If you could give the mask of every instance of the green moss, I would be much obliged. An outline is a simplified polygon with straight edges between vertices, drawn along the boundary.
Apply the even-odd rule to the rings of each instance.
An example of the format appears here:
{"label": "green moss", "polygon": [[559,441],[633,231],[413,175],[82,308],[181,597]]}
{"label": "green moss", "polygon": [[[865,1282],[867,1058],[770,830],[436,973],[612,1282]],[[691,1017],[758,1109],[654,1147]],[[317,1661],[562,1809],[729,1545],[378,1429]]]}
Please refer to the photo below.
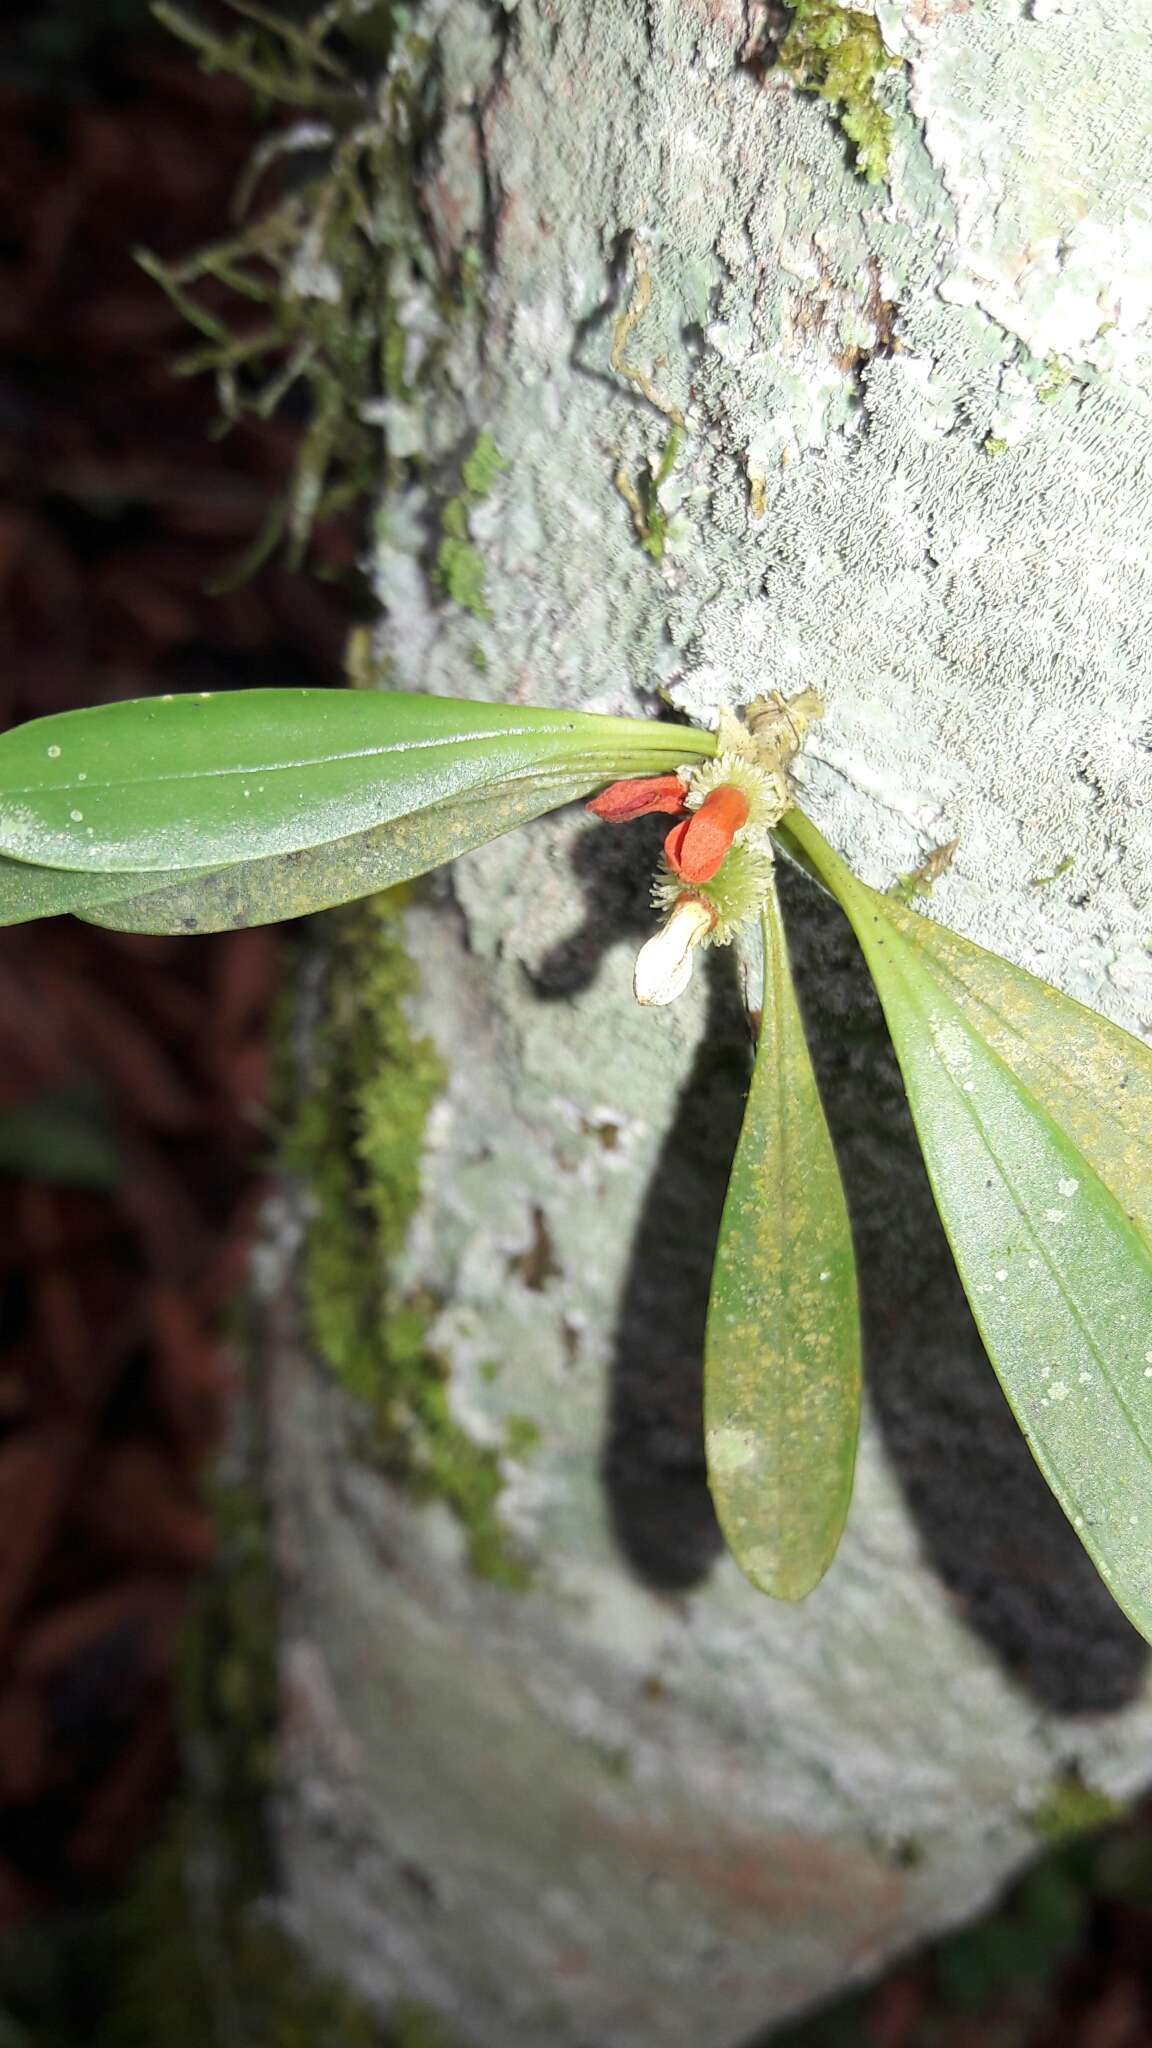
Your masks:
{"label": "green moss", "polygon": [[[443,1071],[431,1044],[413,1035],[403,1005],[415,987],[415,975],[403,944],[399,893],[387,892],[330,915],[333,950],[312,1072],[287,1141],[287,1164],[307,1180],[316,1207],[306,1251],[305,1280],[313,1340],[344,1384],[362,1399],[375,1400],[381,1384],[380,1322],[389,1305],[382,1297],[389,1268],[403,1246],[408,1222],[419,1198],[421,1149],[427,1115],[443,1084]],[[405,1319],[396,1311],[397,1337]]]}
{"label": "green moss", "polygon": [[[392,455],[380,405],[387,399],[405,400],[437,378],[443,365],[443,339],[475,293],[465,287],[464,258],[438,261],[428,242],[415,169],[436,114],[434,47],[408,30],[404,10],[385,0],[337,0],[293,19],[249,0],[228,0],[243,20],[231,35],[167,0],[156,0],[156,18],[198,52],[206,69],[225,71],[245,82],[265,109],[287,106],[325,126],[331,137],[318,154],[314,137],[301,161],[308,174],[283,181],[287,192],[259,212],[252,209],[274,159],[292,150],[291,128],[272,135],[257,151],[237,199],[241,230],[174,265],[144,253],[140,259],[201,337],[201,345],[174,365],[179,374],[213,374],[225,428],[247,415],[267,419],[288,401],[305,414],[290,489],[229,581],[251,573],[283,540],[291,560],[301,560],[315,526],[378,493],[382,473],[396,485],[418,463]],[[426,293],[431,280],[444,334],[426,348],[417,372],[409,367],[409,341],[399,311],[413,289]]]}
{"label": "green moss", "polygon": [[461,466],[462,489],[447,501],[441,512],[442,537],[436,559],[436,579],[449,597],[483,621],[493,617],[485,597],[485,570],[483,560],[471,539],[470,516],[475,506],[491,491],[498,477],[508,466],[490,434],[481,433]]}
{"label": "green moss", "polygon": [[1072,370],[1064,360],[1056,356],[1051,356],[1045,361],[1043,375],[1036,385],[1036,397],[1040,403],[1051,403],[1064,391],[1073,380]]}
{"label": "green moss", "polygon": [[371,1416],[370,1450],[381,1467],[420,1498],[443,1499],[466,1530],[470,1563],[478,1574],[517,1588],[529,1578],[499,1518],[503,1455],[523,1455],[523,1427],[511,1423],[503,1446],[478,1445],[451,1413],[446,1367],[429,1346],[427,1332],[438,1305],[429,1295],[404,1296],[392,1276],[420,1195],[422,1150],[427,1117],[444,1084],[443,1067],[432,1043],[413,1032],[404,1006],[416,983],[402,931],[403,891],[390,891],[334,914],[328,923],[334,949],[305,1092],[294,1113],[286,1145],[287,1162],[312,1190],[313,1206],[304,1259],[305,1295],[313,1340],[324,1361]]}
{"label": "green moss", "polygon": [[1125,1816],[1126,1807],[1085,1780],[1080,1771],[1074,1767],[1055,1775],[1043,1798],[1029,1816],[1029,1825],[1037,1835],[1053,1843],[1060,1842],[1115,1822]]}
{"label": "green moss", "polygon": [[507,471],[508,465],[490,434],[481,432],[471,452],[462,465],[462,477],[465,490],[473,500],[481,499],[490,493],[499,475]]}
{"label": "green moss", "polygon": [[876,89],[882,72],[898,67],[899,61],[887,52],[873,14],[840,7],[831,0],[797,0],[788,28],[776,51],[776,67],[788,73],[802,90],[816,94],[832,107],[841,128],[856,149],[856,169],[871,182],[881,181],[887,176],[892,126]]}
{"label": "green moss", "polygon": [[437,556],[437,580],[450,598],[481,620],[488,621],[493,616],[485,597],[485,569],[483,560],[472,542],[447,535],[441,541]]}
{"label": "green moss", "polygon": [[506,1448],[508,1455],[522,1460],[539,1445],[540,1439],[539,1427],[532,1418],[522,1415],[513,1415],[508,1418],[506,1426]]}
{"label": "green moss", "polygon": [[989,435],[983,443],[984,452],[990,456],[996,457],[1002,455],[1007,451],[1009,444],[1005,438]]}

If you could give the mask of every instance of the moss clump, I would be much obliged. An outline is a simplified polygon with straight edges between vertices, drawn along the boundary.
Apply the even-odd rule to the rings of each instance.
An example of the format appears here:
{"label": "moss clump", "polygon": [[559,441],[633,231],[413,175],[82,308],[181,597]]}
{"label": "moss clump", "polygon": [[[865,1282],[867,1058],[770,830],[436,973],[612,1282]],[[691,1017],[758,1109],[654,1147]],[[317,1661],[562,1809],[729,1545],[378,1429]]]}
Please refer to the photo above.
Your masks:
{"label": "moss clump", "polygon": [[885,69],[898,68],[899,60],[887,53],[874,15],[838,6],[831,0],[797,0],[788,28],[776,51],[776,67],[786,72],[802,90],[816,94],[833,108],[839,125],[856,149],[856,169],[872,183],[887,177],[893,123],[877,94],[877,82]]}
{"label": "moss clump", "polygon": [[[415,463],[390,452],[386,401],[407,402],[436,376],[443,359],[442,335],[416,350],[400,314],[408,301],[430,302],[445,333],[475,295],[463,257],[438,261],[429,245],[417,187],[417,164],[437,118],[435,50],[408,25],[408,10],[384,0],[338,0],[291,18],[253,0],[226,0],[242,21],[231,35],[167,0],[156,0],[156,18],[199,53],[206,69],[228,72],[248,84],[261,106],[294,108],[306,120],[272,135],[257,150],[236,199],[240,231],[176,264],[139,258],[201,337],[201,345],[174,365],[180,374],[213,374],[225,428],[247,415],[267,419],[289,400],[305,417],[288,494],[230,580],[249,573],[284,539],[291,561],[301,560],[316,525],[377,493],[382,475],[397,484]],[[258,212],[252,202],[287,154],[298,160],[285,194]]]}
{"label": "moss clump", "polygon": [[[419,1199],[421,1154],[427,1115],[443,1086],[444,1072],[431,1042],[413,1035],[403,1004],[415,988],[415,974],[402,941],[402,894],[388,891],[331,915],[332,950],[312,1072],[295,1115],[287,1146],[288,1165],[308,1181],[315,1207],[306,1253],[306,1287],[313,1339],[349,1391],[368,1401],[378,1394],[381,1378],[380,1325],[392,1305],[383,1297],[389,1270],[403,1247],[409,1220]],[[391,1316],[400,1337],[407,1317],[397,1308]]]}
{"label": "moss clump", "polygon": [[1041,377],[1035,386],[1037,400],[1041,403],[1051,403],[1065,391],[1073,380],[1072,368],[1061,358],[1054,355],[1046,359]]}
{"label": "moss clump", "polygon": [[[485,570],[482,557],[466,533],[466,514],[460,511],[461,499],[454,499],[444,511],[444,532],[437,555],[437,581],[452,600],[481,620],[488,621],[493,616],[485,596]],[[454,530],[457,521],[465,525],[465,532]]]}
{"label": "moss clump", "polygon": [[490,493],[499,475],[509,467],[491,435],[482,432],[461,467],[462,488],[444,505],[441,517],[442,536],[436,559],[436,579],[451,599],[483,621],[493,617],[485,598],[485,565],[471,538],[470,518],[475,506]]}
{"label": "moss clump", "polygon": [[1078,1769],[1072,1767],[1054,1777],[1044,1797],[1029,1816],[1029,1824],[1037,1835],[1053,1843],[1061,1842],[1115,1822],[1125,1817],[1126,1810],[1123,1805],[1087,1781]]}
{"label": "moss clump", "polygon": [[480,500],[491,492],[499,476],[507,471],[508,463],[501,454],[492,436],[485,432],[479,435],[470,454],[464,461],[461,472],[464,489],[472,501]]}
{"label": "moss clump", "polygon": [[332,1371],[371,1414],[371,1454],[384,1470],[419,1497],[446,1501],[467,1533],[469,1560],[477,1574],[519,1588],[529,1577],[500,1521],[501,1457],[527,1447],[514,1423],[501,1450],[477,1443],[452,1416],[445,1365],[428,1346],[427,1331],[437,1305],[432,1297],[399,1295],[392,1275],[420,1195],[421,1158],[427,1117],[444,1084],[444,1069],[433,1045],[413,1032],[404,1007],[417,979],[402,938],[403,891],[390,891],[349,907],[330,919],[334,947],[305,1092],[294,1113],[286,1149],[288,1165],[309,1185],[314,1207],[304,1258],[305,1292],[313,1342]]}

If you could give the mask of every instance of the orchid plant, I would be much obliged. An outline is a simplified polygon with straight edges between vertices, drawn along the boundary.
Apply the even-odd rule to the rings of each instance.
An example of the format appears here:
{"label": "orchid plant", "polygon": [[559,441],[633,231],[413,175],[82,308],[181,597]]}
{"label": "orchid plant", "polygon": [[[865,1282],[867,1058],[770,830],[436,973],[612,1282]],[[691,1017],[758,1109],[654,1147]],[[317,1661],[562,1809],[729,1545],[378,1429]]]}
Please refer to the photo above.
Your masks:
{"label": "orchid plant", "polygon": [[858,880],[797,806],[789,767],[820,704],[810,693],[722,714],[715,733],[653,721],[372,692],[298,689],[179,696],[117,704],[35,720],[0,736],[0,922],[64,913],[128,932],[200,933],[296,917],[405,881],[558,806],[598,791],[588,808],[610,826],[656,811],[671,819],[653,892],[660,922],[635,963],[639,1001],[669,1003],[687,986],[698,952],[759,924],[764,940],[764,986],[756,1063],[721,1224],[706,1337],[705,1430],[711,1489],[729,1547],[747,1576],[770,1595],[798,1601],[816,1586],[834,1556],[850,1505],[860,1406],[860,1341],[852,1231],[794,993],[774,880],[775,854],[790,856],[836,898],[854,929],[886,1014],[938,1208],[987,1352],[1037,1462],[1121,1608],[1152,1641],[1152,1052],[1141,1042],[1039,980]]}

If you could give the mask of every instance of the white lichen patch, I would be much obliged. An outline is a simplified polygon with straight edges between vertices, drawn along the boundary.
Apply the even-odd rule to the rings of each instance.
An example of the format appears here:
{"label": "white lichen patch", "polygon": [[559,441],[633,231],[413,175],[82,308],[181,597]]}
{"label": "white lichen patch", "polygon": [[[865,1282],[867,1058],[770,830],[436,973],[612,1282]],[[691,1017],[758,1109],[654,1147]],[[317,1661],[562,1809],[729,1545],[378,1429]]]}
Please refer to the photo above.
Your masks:
{"label": "white lichen patch", "polygon": [[[459,144],[446,152],[436,219],[476,259],[484,350],[454,334],[436,403],[392,423],[408,450],[423,431],[428,489],[380,503],[375,567],[395,685],[446,694],[652,713],[661,690],[694,715],[815,684],[828,702],[805,776],[805,803],[857,869],[883,886],[958,833],[962,858],[927,907],[1090,1001],[1152,929],[1152,781],[1145,651],[1152,642],[1152,573],[1145,547],[1152,436],[1141,372],[1141,254],[1131,240],[1132,137],[1147,66],[1112,63],[1124,20],[1092,0],[1059,17],[1012,3],[879,8],[886,38],[911,60],[923,135],[893,72],[892,189],[861,182],[825,109],[741,62],[749,13],[732,0],[606,7],[601,0],[520,1],[497,69],[490,9],[452,0],[443,75]],[[586,1844],[565,1880],[597,1908],[588,1985],[627,1935],[628,1993],[648,1981],[660,2048],[754,2034],[780,1993],[814,1999],[857,1958],[930,1931],[944,1897],[975,1905],[1033,1845],[1013,1819],[1021,1787],[1049,1772],[1068,1725],[1028,1691],[936,1566],[943,1515],[918,1531],[885,1417],[865,1432],[850,1538],[816,1599],[794,1612],[761,1599],[705,1545],[681,1592],[652,1590],[625,1544],[626,1506],[608,1474],[653,1308],[652,1233],[668,1220],[699,1250],[692,1206],[670,1208],[694,1089],[713,1115],[717,1036],[737,989],[731,953],[707,957],[672,1011],[631,1004],[631,959],[650,927],[646,875],[576,810],[470,856],[413,917],[425,985],[415,1009],[449,1071],[450,1112],[435,1120],[405,1278],[454,1304],[437,1329],[454,1382],[451,1415],[498,1448],[510,1414],[541,1420],[540,1445],[508,1465],[509,1505],[549,1581],[518,1608],[447,1573],[419,1585],[420,1642],[444,1628],[442,1662],[407,1681],[433,1710],[388,1717],[386,1684],[362,1701],[364,1722],[386,1733],[379,1826],[442,1859],[447,1910],[403,1925],[437,1983],[470,1978],[459,2027],[483,2040],[638,2038],[635,2023],[600,2011],[533,2012],[509,2024],[489,1986],[538,1980],[506,1946],[530,1923],[498,1881],[511,1868],[525,1898],[554,1886],[556,1841]],[[749,1996],[721,2013],[694,1962],[730,1923],[687,1882],[670,1909],[628,1887],[635,1857],[596,1850],[604,1813],[668,1845],[718,1841],[737,1806],[762,1844],[780,1818],[848,1859],[836,1913],[787,1911],[731,1940],[721,1967]],[[440,484],[483,430],[509,465],[476,522],[490,622],[444,604],[425,574]],[[686,525],[660,561],[645,551],[614,477],[654,478],[671,423],[610,360],[643,249],[652,290],[624,354],[689,428],[659,502]],[[562,1705],[590,1684],[627,1726],[656,1725],[642,1810],[602,1774],[588,1804]],[[691,1485],[699,1336],[690,1385],[661,1337],[642,1390],[681,1536]],[[1047,1430],[1074,1433],[1112,1394],[1054,1332],[1032,1387]],[[397,1574],[368,1552],[362,1581],[376,1610],[355,1651],[406,1668],[397,1615],[423,1552],[405,1524]],[[1085,1762],[1135,1786],[1147,1773],[1149,1711],[1139,1706],[1084,1719]],[[901,1818],[929,1844],[922,1869],[894,1873],[870,1847],[891,1823],[896,1754]],[[519,1271],[533,1207],[542,1209],[563,1275],[538,1293]],[[978,1366],[944,1336],[914,1383],[964,1391]],[[480,1750],[489,1827],[511,1815],[517,1838],[477,1847],[467,1758]],[[427,361],[435,309],[401,286],[400,336]],[[1026,1504],[1012,1544],[1030,1572],[1050,1555]],[[987,1476],[959,1451],[974,1528],[990,1503]],[[1040,1611],[1068,1594],[1054,1564],[1020,1594]],[[1103,990],[1121,1023],[1148,1006],[1134,979]],[[1100,66],[1100,107],[1085,147],[1079,83]],[[1024,1249],[980,1301],[1031,1278]],[[1024,98],[1053,130],[1035,158]],[[1074,1199],[1052,1177],[1039,1196],[1063,1217]],[[1079,1601],[1068,1627],[1109,1641]],[[914,1267],[918,1246],[898,1236],[894,1265]]]}
{"label": "white lichen patch", "polygon": [[1055,355],[1105,371],[1146,378],[1149,370],[1149,316],[1152,311],[1152,237],[1148,234],[1146,28],[1138,12],[1106,0],[1082,0],[1065,12],[1024,10],[1013,0],[972,9],[909,10],[904,48],[910,65],[912,106],[924,125],[926,147],[956,211],[956,251],[944,294],[955,302],[976,304],[1040,358]]}

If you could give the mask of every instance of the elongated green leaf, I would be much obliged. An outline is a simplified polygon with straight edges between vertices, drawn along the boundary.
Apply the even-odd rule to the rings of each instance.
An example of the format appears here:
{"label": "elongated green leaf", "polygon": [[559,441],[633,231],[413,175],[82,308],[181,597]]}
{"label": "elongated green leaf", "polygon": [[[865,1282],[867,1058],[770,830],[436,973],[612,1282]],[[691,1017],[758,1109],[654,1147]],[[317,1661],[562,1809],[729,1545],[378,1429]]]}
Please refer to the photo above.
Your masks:
{"label": "elongated green leaf", "polygon": [[587,790],[618,775],[659,771],[715,751],[713,735],[647,721],[368,691],[292,689],[181,696],[117,704],[40,719],[0,735],[0,854],[34,864],[86,872],[164,872],[249,860],[323,844],[489,787],[510,788],[559,771]]}
{"label": "elongated green leaf", "polygon": [[196,879],[155,888],[82,912],[85,921],[123,931],[178,934],[204,933],[269,923],[326,909],[415,877],[584,793],[586,783],[573,784],[558,775],[543,775],[529,783],[497,791],[486,790],[464,802],[435,806],[351,837],[301,851],[234,865]]}
{"label": "elongated green leaf", "polygon": [[[833,863],[874,919],[886,919],[913,945],[972,1024],[1065,1131],[1152,1244],[1152,1050],[1113,1023],[1033,975],[856,880],[824,846],[825,877],[833,884]],[[800,834],[814,830],[794,813]]]}
{"label": "elongated green leaf", "polygon": [[[30,924],[35,917],[61,917],[67,911],[74,911],[78,918],[106,903],[116,903],[139,892],[142,877],[137,874],[111,875],[85,875],[72,868],[34,868],[30,861],[6,860],[0,855],[0,925]],[[188,868],[181,871],[181,879],[189,885],[221,870],[212,868]],[[165,883],[173,878],[165,874]]]}
{"label": "elongated green leaf", "polygon": [[1124,1030],[1034,976],[926,918],[894,905],[890,921],[916,946],[972,1024],[1065,1131],[1152,1244],[1152,1051]]}
{"label": "elongated green leaf", "polygon": [[[839,899],[853,924],[886,1012],[939,1210],[985,1346],[1037,1461],[1114,1596],[1140,1631],[1152,1641],[1152,1250],[1130,1216],[1129,1162],[1136,1157],[1122,1121],[1103,1139],[1080,1146],[1069,1128],[1067,1064],[1019,1049],[1037,1028],[1042,1048],[1053,1044],[1068,1003],[1051,992],[1052,1018],[1040,1020],[1040,997],[1020,994],[1016,970],[1009,972],[1011,1032],[1005,1024],[993,955],[974,968],[970,957],[934,946],[905,912],[856,881],[806,820],[793,813],[788,829]],[[1125,1039],[1127,1069],[1146,1077],[1147,1053]],[[1089,1154],[1122,1174],[1120,1187],[1107,1185]],[[1012,1066],[995,1043],[1012,1049]]]}
{"label": "elongated green leaf", "polygon": [[763,1014],[755,1070],[721,1225],[706,1338],[705,1427],[710,1484],[721,1527],[735,1559],[755,1585],[780,1599],[800,1601],[823,1576],[838,1546],[851,1496],[860,1407],[860,1339],[853,1249],[844,1196],[793,990],[779,908],[774,893],[764,919],[765,975]]}

